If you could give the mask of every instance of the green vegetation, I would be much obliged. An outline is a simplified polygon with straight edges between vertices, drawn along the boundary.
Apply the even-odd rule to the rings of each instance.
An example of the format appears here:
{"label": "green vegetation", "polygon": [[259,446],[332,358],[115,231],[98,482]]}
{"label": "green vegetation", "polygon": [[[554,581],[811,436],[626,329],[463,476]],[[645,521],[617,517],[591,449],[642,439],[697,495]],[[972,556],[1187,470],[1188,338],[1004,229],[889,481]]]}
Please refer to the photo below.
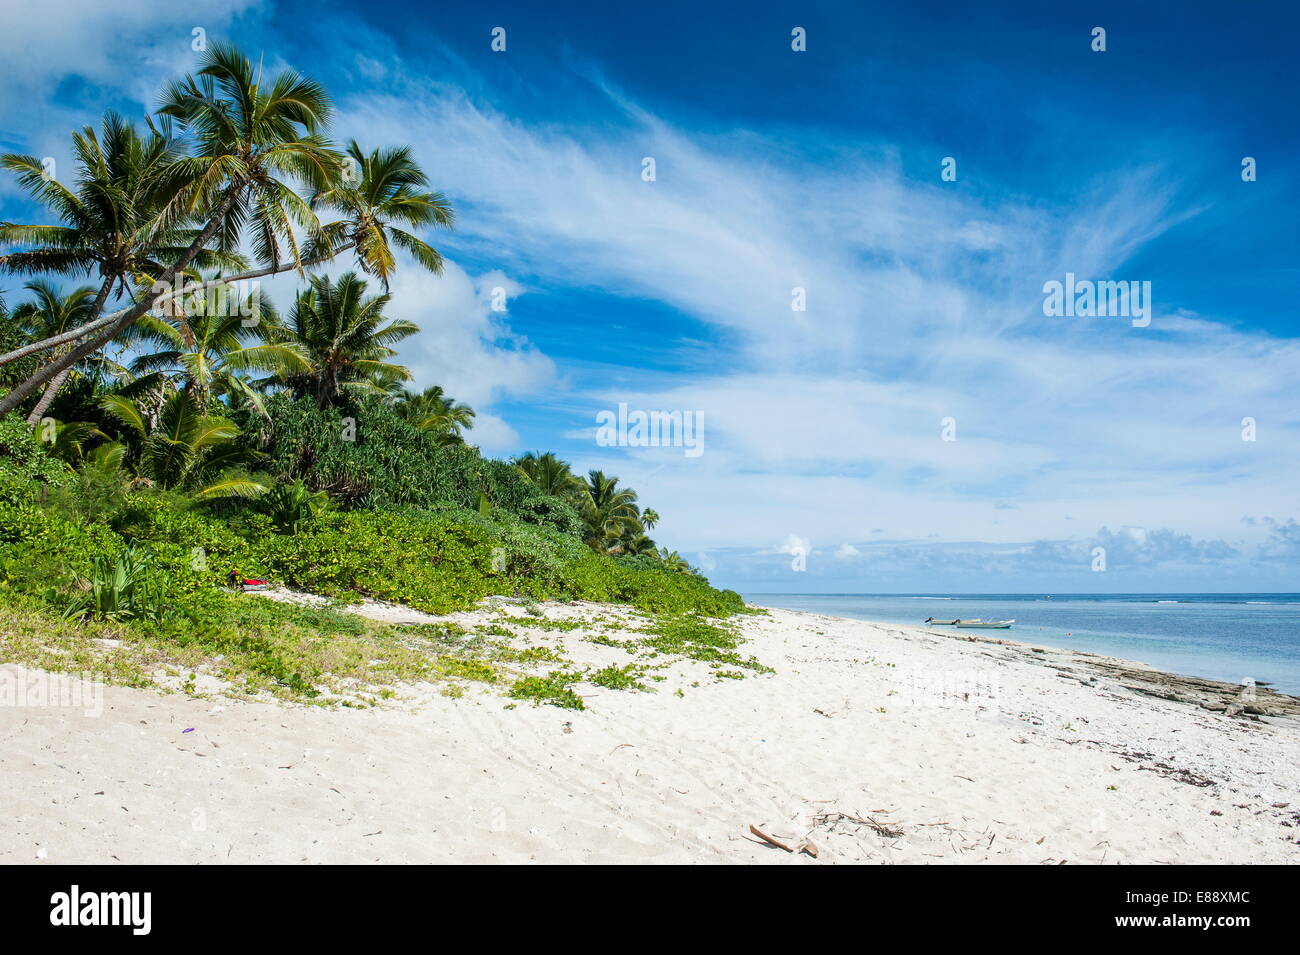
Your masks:
{"label": "green vegetation", "polygon": [[510,696],[515,699],[529,700],[535,705],[544,703],[568,709],[582,710],[586,708],[584,702],[571,687],[583,678],[578,673],[563,671],[552,671],[546,677],[530,676],[518,680],[511,689]]}
{"label": "green vegetation", "polygon": [[[626,603],[645,613],[667,615],[635,649],[758,670],[734,653],[739,638],[715,620],[743,610],[739,595],[713,588],[684,559],[648,538],[660,518],[614,476],[592,470],[584,480],[551,452],[491,461],[469,442],[476,412],[435,385],[415,391],[394,347],[419,331],[387,294],[400,254],[417,267],[439,275],[443,257],[416,232],[453,226],[454,212],[405,147],[338,146],[329,139],[330,99],[324,88],[291,69],[272,75],[231,46],[214,44],[195,73],[169,83],[143,129],[113,114],[73,135],[74,177],[68,184],[48,176],[37,157],[5,154],[0,164],[55,221],[41,224],[0,223],[0,276],[23,277],[26,300],[8,311],[0,296],[0,599],[15,616],[1,633],[6,658],[48,667],[85,669],[134,686],[173,671],[182,690],[197,692],[199,670],[249,692],[364,704],[400,681],[503,682],[515,698],[581,708],[576,681],[613,689],[644,689],[639,664],[582,672],[545,647],[518,648],[512,628],[383,627],[338,610],[282,605],[229,592],[226,576],[258,577],[347,603],[369,596],[438,614],[467,609],[488,595]],[[262,277],[293,273],[303,282],[282,314],[255,284]],[[578,627],[530,606],[519,627],[561,632]],[[543,663],[565,667],[540,678],[510,668]],[[334,277],[325,272],[342,259],[351,267]]]}
{"label": "green vegetation", "polygon": [[112,562],[100,554],[94,556],[89,577],[80,582],[86,590],[74,596],[65,611],[65,617],[89,619],[119,620],[137,618],[157,620],[164,615],[159,589],[152,578],[153,563],[151,554],[143,548],[127,545]]}
{"label": "green vegetation", "polygon": [[641,641],[642,645],[658,653],[675,654],[706,662],[719,667],[724,664],[760,672],[771,672],[770,668],[763,665],[752,656],[743,658],[734,651],[742,643],[735,627],[722,623],[714,623],[694,615],[679,615],[660,618],[646,631],[651,635]]}

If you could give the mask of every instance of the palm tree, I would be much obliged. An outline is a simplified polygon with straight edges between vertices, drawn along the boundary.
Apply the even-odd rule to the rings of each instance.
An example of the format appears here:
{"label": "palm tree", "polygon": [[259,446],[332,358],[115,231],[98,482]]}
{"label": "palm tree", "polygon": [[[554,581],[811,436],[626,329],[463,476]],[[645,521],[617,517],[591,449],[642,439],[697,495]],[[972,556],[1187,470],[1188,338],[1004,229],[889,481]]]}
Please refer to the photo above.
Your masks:
{"label": "palm tree", "polygon": [[[130,294],[133,286],[148,285],[165,271],[163,263],[181,257],[198,236],[198,230],[178,224],[167,210],[168,191],[160,183],[180,156],[174,141],[156,132],[142,137],[133,125],[111,112],[103,118],[100,134],[88,126],[72,136],[78,172],[75,188],[67,188],[49,175],[37,157],[11,154],[0,157],[0,166],[17,172],[21,187],[60,218],[64,225],[22,225],[10,222],[0,223],[0,241],[29,247],[0,257],[0,269],[19,274],[47,273],[95,275],[99,283],[75,321],[56,328],[43,328],[23,346],[0,357],[2,364],[41,350],[54,338],[55,360],[38,363],[38,372],[58,361],[95,328],[112,294]],[[192,258],[197,266],[242,268],[243,257],[234,252],[199,249]],[[52,374],[34,417],[38,420],[68,375],[69,363]]]}
{"label": "palm tree", "polygon": [[641,531],[636,491],[626,488],[618,488],[618,478],[605,475],[601,470],[591,470],[586,483],[586,495],[580,515],[586,527],[585,542],[600,553],[617,553],[623,551],[625,538]]}
{"label": "palm tree", "polygon": [[[193,490],[221,471],[243,461],[246,453],[237,442],[238,428],[230,420],[200,414],[193,396],[179,390],[164,401],[155,424],[138,402],[119,394],[105,396],[101,401],[102,408],[135,433],[141,442],[134,463],[137,475],[161,489]],[[200,499],[224,497],[252,497],[265,491],[265,485],[241,477],[222,478],[196,491]]]}
{"label": "palm tree", "polygon": [[60,459],[73,466],[81,465],[86,458],[86,442],[98,440],[109,441],[108,437],[95,423],[84,421],[60,422],[50,418],[53,427],[48,430],[44,427],[38,429],[37,433],[51,455]]}
{"label": "palm tree", "polygon": [[364,152],[354,139],[344,152],[342,175],[312,196],[312,205],[335,209],[345,214],[348,219],[321,227],[319,240],[323,248],[332,251],[350,243],[365,274],[378,276],[387,292],[389,279],[395,266],[394,245],[405,250],[434,274],[441,274],[444,265],[441,255],[424,241],[392,224],[399,221],[411,227],[438,226],[451,228],[455,214],[443,193],[425,190],[429,180],[412,158],[410,149],[405,147]]}
{"label": "palm tree", "polygon": [[544,494],[560,498],[579,505],[586,496],[586,484],[571,472],[569,463],[560,459],[552,452],[539,453],[529,452],[513,459],[512,462],[535,487]]}
{"label": "palm tree", "polygon": [[[207,52],[200,71],[168,86],[159,111],[160,137],[170,144],[172,127],[178,125],[193,153],[163,164],[150,178],[152,202],[165,213],[160,228],[191,221],[200,228],[177,236],[194,238],[174,257],[158,256],[164,265],[149,293],[129,308],[98,317],[76,329],[0,355],[0,365],[69,342],[79,342],[72,352],[40,369],[0,398],[0,416],[10,411],[45,382],[113,339],[143,314],[176,293],[171,284],[189,265],[228,268],[248,226],[263,268],[223,275],[207,284],[218,285],[317,266],[351,247],[363,272],[379,275],[386,285],[395,263],[390,245],[400,246],[437,274],[443,265],[440,255],[420,239],[392,225],[395,220],[411,226],[453,224],[453,211],[441,193],[420,191],[427,180],[404,149],[364,154],[354,142],[343,157],[322,137],[332,108],[322,87],[290,70],[281,71],[269,85],[262,83],[262,72],[232,46],[217,43]],[[311,207],[317,204],[347,212],[345,221],[320,226]],[[36,160],[29,158],[25,181],[34,186],[46,180]],[[305,202],[284,180],[300,180],[313,191],[313,202]],[[301,255],[292,227],[295,223],[306,230],[308,257]],[[204,259],[214,238],[218,241],[211,255],[225,260]],[[26,241],[15,232],[10,241]]]}
{"label": "palm tree", "polygon": [[[282,70],[269,85],[263,83],[261,72],[234,47],[220,42],[207,49],[199,72],[167,85],[159,111],[166,133],[174,123],[193,146],[193,153],[176,158],[150,176],[148,194],[159,201],[159,224],[166,226],[192,221],[204,223],[190,242],[155,275],[154,291],[171,289],[172,284],[214,240],[218,252],[232,256],[249,229],[255,254],[268,267],[261,274],[302,266],[291,224],[316,232],[320,229],[310,205],[285,180],[299,180],[315,190],[323,189],[340,173],[340,159],[322,135],[332,108],[323,87],[291,70]],[[159,302],[157,294],[151,293],[123,312],[112,314],[111,321],[60,359],[50,363],[0,400],[0,417],[46,381],[114,338]],[[288,246],[290,262],[285,266],[282,245]],[[42,178],[30,169],[23,176]]]}
{"label": "palm tree", "polygon": [[668,570],[678,573],[689,574],[695,574],[696,572],[686,560],[675,551],[669,551],[666,547],[659,550],[659,556]]}
{"label": "palm tree", "polygon": [[441,386],[434,385],[418,393],[408,390],[400,392],[394,405],[394,410],[398,415],[418,429],[432,432],[438,436],[439,443],[444,446],[464,444],[463,430],[472,429],[476,412],[468,404],[457,402],[445,393]]}
{"label": "palm tree", "polygon": [[365,297],[366,282],[350,271],[334,282],[327,276],[311,277],[308,288],[297,297],[287,325],[274,321],[267,323],[264,332],[270,343],[293,346],[310,364],[306,372],[275,376],[275,380],[292,387],[297,398],[311,393],[321,409],[337,403],[343,391],[385,393],[385,384],[394,379],[410,380],[409,370],[388,360],[397,354],[390,346],[419,331],[418,325],[406,320],[387,320],[382,311],[391,298],[387,294]]}
{"label": "palm tree", "polygon": [[653,508],[646,508],[641,512],[640,519],[646,530],[651,530],[656,526],[660,519],[660,515]]}
{"label": "palm tree", "polygon": [[133,362],[130,370],[137,375],[156,373],[179,375],[184,389],[193,396],[199,415],[207,415],[212,397],[226,396],[265,414],[261,397],[242,373],[256,371],[285,376],[309,371],[312,365],[293,344],[266,342],[249,343],[255,332],[235,310],[209,309],[200,303],[198,311],[166,319],[150,315],[143,316],[135,325],[136,338],[160,345],[160,350],[142,355]]}
{"label": "palm tree", "polygon": [[656,543],[643,533],[637,533],[620,542],[623,553],[655,557],[659,557]]}
{"label": "palm tree", "polygon": [[324,135],[333,108],[324,87],[291,69],[281,70],[270,83],[264,83],[260,63],[257,68],[232,44],[216,43],[206,52],[200,71],[166,85],[157,114],[176,122],[195,146],[195,153],[176,162],[175,175],[183,182],[184,211],[192,215],[208,211],[207,222],[218,222],[217,240],[221,249],[237,249],[244,227],[250,228],[257,259],[277,270],[287,249],[295,267],[302,265],[292,224],[312,231],[320,227],[309,203],[290,187],[285,179],[300,181],[316,189],[326,188],[338,175],[341,163]]}

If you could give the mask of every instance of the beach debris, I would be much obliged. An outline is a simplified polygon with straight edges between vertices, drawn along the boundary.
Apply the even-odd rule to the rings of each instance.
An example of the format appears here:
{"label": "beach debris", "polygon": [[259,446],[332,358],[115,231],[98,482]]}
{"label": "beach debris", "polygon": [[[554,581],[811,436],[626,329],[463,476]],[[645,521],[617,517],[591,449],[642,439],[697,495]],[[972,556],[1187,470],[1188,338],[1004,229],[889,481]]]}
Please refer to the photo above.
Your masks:
{"label": "beach debris", "polygon": [[766,843],[790,853],[796,852],[794,849],[762,831],[756,826],[752,824],[749,827],[750,831],[761,839]]}
{"label": "beach debris", "polygon": [[1150,771],[1162,776],[1184,783],[1201,788],[1215,786],[1215,780],[1192,772],[1185,768],[1172,766],[1163,762],[1155,762],[1151,765],[1138,766],[1140,771]]}
{"label": "beach debris", "polygon": [[35,855],[38,860],[42,860],[48,857],[48,852],[46,848],[42,846],[37,848]]}
{"label": "beach debris", "polygon": [[572,724],[570,721],[565,721],[562,726],[562,732],[570,735],[573,731]]}
{"label": "beach debris", "polygon": [[194,731],[194,727],[190,727],[183,730],[182,731],[183,735],[184,734],[190,733]]}
{"label": "beach debris", "polygon": [[[900,838],[905,834],[903,829],[889,826],[876,820],[871,816],[862,817],[838,811],[820,813],[814,817],[814,826],[825,826],[833,829],[839,822],[847,822],[853,825],[864,826],[870,828],[878,835],[885,838]],[[875,810],[875,812],[888,812],[893,810]],[[944,825],[947,823],[936,823],[935,825]]]}
{"label": "beach debris", "polygon": [[1287,808],[1290,804],[1289,802],[1276,802],[1270,805],[1274,808],[1282,809]]}
{"label": "beach debris", "polygon": [[806,840],[798,846],[798,851],[817,859],[820,851],[816,845],[810,841]]}

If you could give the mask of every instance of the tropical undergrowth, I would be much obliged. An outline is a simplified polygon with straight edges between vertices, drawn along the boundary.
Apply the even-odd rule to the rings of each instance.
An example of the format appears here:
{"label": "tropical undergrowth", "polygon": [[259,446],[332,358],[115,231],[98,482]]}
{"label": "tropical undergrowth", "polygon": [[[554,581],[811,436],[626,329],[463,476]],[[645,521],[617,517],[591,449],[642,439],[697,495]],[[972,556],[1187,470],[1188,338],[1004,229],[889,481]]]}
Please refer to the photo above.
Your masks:
{"label": "tropical undergrowth", "polygon": [[[309,700],[364,700],[404,681],[498,682],[518,698],[573,706],[575,679],[618,690],[646,685],[636,669],[534,674],[530,669],[549,661],[520,657],[513,626],[466,641],[428,628],[380,626],[346,611],[346,604],[368,596],[440,615],[472,608],[487,595],[624,604],[644,617],[649,627],[636,635],[640,651],[757,670],[735,651],[740,639],[721,619],[744,610],[739,595],[711,587],[704,578],[599,554],[570,533],[524,521],[504,509],[473,510],[453,504],[343,509],[306,492],[278,495],[278,503],[204,501],[175,491],[99,485],[46,459],[42,447],[21,430],[0,434],[8,452],[0,461],[0,601],[8,611],[0,645],[3,660],[84,673],[137,686],[162,673],[186,690],[204,684],[188,676],[201,670],[239,692]],[[230,591],[224,581],[232,571],[338,600],[333,610],[286,605]],[[541,632],[575,629],[573,621],[527,618]]]}

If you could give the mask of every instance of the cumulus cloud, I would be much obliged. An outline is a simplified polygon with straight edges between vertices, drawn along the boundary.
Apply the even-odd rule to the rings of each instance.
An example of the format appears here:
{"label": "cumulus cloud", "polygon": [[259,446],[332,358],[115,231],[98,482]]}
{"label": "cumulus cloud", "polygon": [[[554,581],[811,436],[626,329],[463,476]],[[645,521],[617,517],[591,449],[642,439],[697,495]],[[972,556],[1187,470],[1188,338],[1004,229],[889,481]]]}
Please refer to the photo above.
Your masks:
{"label": "cumulus cloud", "polygon": [[1300,561],[1300,526],[1293,517],[1282,524],[1270,518],[1264,519],[1270,529],[1270,534],[1259,550],[1261,559],[1272,561]]}
{"label": "cumulus cloud", "polygon": [[553,362],[510,328],[507,310],[494,311],[494,304],[509,303],[525,289],[498,270],[473,277],[452,261],[438,277],[413,267],[402,268],[392,283],[389,314],[415,321],[423,330],[400,347],[400,359],[412,370],[416,390],[439,383],[454,399],[470,403],[478,413],[470,439],[486,450],[508,450],[519,440],[513,428],[489,409],[494,402],[506,397],[530,395],[553,385],[556,374]]}
{"label": "cumulus cloud", "polygon": [[1113,532],[1103,526],[1092,543],[1105,549],[1107,564],[1112,566],[1161,564],[1169,562],[1198,563],[1221,561],[1238,556],[1239,551],[1221,540],[1194,540],[1192,536],[1164,528],[1149,530],[1139,527],[1123,527]]}
{"label": "cumulus cloud", "polygon": [[795,556],[801,555],[808,556],[812,554],[812,545],[808,539],[795,534],[788,534],[775,551],[768,551],[768,553],[777,553]]}

